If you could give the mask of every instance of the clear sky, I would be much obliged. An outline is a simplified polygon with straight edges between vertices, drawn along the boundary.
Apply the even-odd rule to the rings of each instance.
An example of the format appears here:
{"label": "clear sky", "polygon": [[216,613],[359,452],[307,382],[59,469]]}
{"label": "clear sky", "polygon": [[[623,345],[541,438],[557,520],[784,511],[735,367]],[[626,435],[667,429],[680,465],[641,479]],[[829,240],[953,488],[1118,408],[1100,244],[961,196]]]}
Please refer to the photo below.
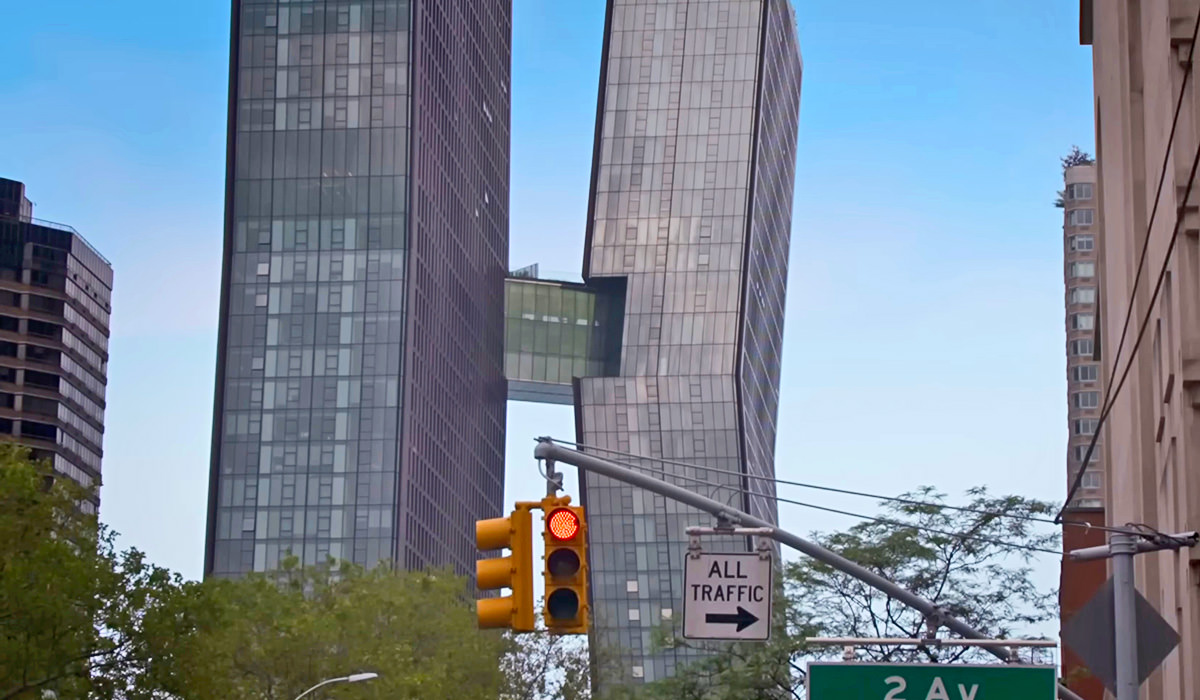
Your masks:
{"label": "clear sky", "polygon": [[[926,483],[957,493],[972,485],[1059,501],[1065,493],[1066,411],[1060,211],[1051,206],[1062,179],[1057,159],[1074,144],[1092,150],[1091,51],[1078,45],[1078,3],[1013,0],[891,2],[822,0],[797,4],[804,75],[776,472],[782,477],[893,494]],[[60,0],[54,3],[15,3],[5,8],[6,38],[0,45],[0,175],[26,182],[37,216],[74,225],[113,261],[116,270],[102,515],[131,544],[191,578],[201,574],[214,371],[223,198],[229,2]],[[582,250],[603,20],[603,0],[514,0],[511,264],[578,275]],[[531,457],[535,435],[574,438],[571,409],[513,403],[509,407],[508,499],[538,495],[513,487],[537,476]],[[784,505],[782,524],[802,531],[843,528],[855,521]],[[785,488],[788,497],[874,513],[875,503]],[[1040,575],[1053,586],[1058,560],[1042,556]]]}

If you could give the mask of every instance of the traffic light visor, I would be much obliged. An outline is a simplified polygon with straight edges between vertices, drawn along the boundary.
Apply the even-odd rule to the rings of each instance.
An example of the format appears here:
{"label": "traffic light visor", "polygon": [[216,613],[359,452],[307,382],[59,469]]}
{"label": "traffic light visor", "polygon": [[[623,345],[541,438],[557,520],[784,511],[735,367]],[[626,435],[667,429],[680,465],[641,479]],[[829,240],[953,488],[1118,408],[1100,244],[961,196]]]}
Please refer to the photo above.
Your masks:
{"label": "traffic light visor", "polygon": [[551,512],[546,518],[547,530],[553,539],[560,541],[568,541],[575,537],[580,529],[579,517],[572,510],[565,508],[560,508]]}
{"label": "traffic light visor", "polygon": [[493,550],[511,547],[512,539],[512,530],[513,524],[510,518],[496,518],[492,519],[476,521],[476,540],[477,548],[481,550]]}

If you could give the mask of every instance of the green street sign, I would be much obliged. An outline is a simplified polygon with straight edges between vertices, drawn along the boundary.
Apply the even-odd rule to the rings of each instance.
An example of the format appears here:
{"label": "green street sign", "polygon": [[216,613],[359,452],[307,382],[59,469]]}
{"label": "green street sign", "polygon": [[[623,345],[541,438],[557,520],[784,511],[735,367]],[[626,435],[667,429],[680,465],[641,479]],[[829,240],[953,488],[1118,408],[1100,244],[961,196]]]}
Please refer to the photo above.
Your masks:
{"label": "green street sign", "polygon": [[1053,700],[1056,696],[1057,668],[1053,666],[936,664],[889,664],[848,662],[844,663],[809,663],[807,676],[808,700]]}

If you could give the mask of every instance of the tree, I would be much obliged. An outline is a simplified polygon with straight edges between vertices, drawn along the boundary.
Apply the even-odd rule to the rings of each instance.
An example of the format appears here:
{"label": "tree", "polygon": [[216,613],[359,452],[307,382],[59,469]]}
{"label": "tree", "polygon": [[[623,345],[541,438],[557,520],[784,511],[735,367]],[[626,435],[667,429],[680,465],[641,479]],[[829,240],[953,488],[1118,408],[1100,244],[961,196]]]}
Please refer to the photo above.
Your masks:
{"label": "tree", "polygon": [[586,641],[568,636],[552,634],[544,630],[507,637],[510,646],[502,659],[501,666],[505,679],[500,698],[504,700],[587,700],[591,699],[589,653]]}
{"label": "tree", "polygon": [[[1066,171],[1071,167],[1079,165],[1090,165],[1094,163],[1094,158],[1086,152],[1080,150],[1077,145],[1073,145],[1070,153],[1066,156],[1060,158],[1060,162],[1065,176]],[[1054,204],[1058,208],[1065,208],[1065,190],[1059,190]]]}
{"label": "tree", "polygon": [[1071,167],[1079,165],[1089,165],[1094,164],[1094,158],[1088,153],[1080,149],[1077,145],[1073,145],[1071,150],[1065,157],[1059,158],[1064,172]]}
{"label": "tree", "polygon": [[146,562],[143,555],[135,550],[117,552],[113,533],[80,507],[93,492],[55,474],[47,463],[30,461],[28,449],[9,444],[0,445],[0,700],[39,698],[44,690],[53,690],[62,698],[141,698],[152,693],[143,680],[149,665],[161,652],[164,644],[186,630],[187,621],[172,612],[184,591],[179,577]]}
{"label": "tree", "polygon": [[[885,501],[880,520],[861,523],[841,533],[812,535],[815,541],[940,606],[946,612],[997,639],[1027,632],[1056,615],[1054,592],[1041,593],[1030,579],[1032,550],[1006,546],[1005,542],[1025,547],[1054,549],[1059,534],[1029,518],[1044,518],[1054,513],[1053,504],[1017,496],[992,497],[982,487],[968,491],[970,512],[943,508],[945,495],[927,487],[902,497],[909,502]],[[775,626],[770,642],[709,648],[713,655],[678,671],[675,677],[647,685],[642,697],[678,700],[769,700],[804,697],[802,680],[806,661],[840,655],[841,650],[824,647],[806,648],[804,638],[812,636],[853,637],[924,637],[927,629],[923,616],[863,583],[816,560],[802,558],[784,565],[784,590],[777,597]],[[992,657],[978,648],[871,646],[859,647],[861,656],[870,661],[943,663],[962,660],[988,661]],[[675,637],[667,643],[689,644]]]}
{"label": "tree", "polygon": [[240,580],[209,579],[196,592],[207,613],[194,634],[172,651],[171,665],[162,676],[162,684],[175,695],[192,700],[290,700],[321,680],[357,672],[378,672],[379,678],[370,682],[332,687],[327,694],[348,698],[377,698],[495,700],[503,681],[499,661],[506,645],[499,634],[478,631],[464,580],[446,572],[398,572],[385,565],[369,570],[347,564],[300,568],[292,557],[276,573],[252,575]]}

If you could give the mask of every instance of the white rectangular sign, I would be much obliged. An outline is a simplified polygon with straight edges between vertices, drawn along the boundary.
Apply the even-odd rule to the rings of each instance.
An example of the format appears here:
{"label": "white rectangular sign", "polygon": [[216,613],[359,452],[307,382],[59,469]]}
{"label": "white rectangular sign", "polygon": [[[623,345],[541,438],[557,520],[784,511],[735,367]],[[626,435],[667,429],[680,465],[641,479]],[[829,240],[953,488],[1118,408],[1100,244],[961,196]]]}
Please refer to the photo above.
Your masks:
{"label": "white rectangular sign", "polygon": [[690,639],[754,640],[768,640],[770,633],[773,565],[770,557],[754,553],[689,553],[686,558],[684,604],[684,637]]}

